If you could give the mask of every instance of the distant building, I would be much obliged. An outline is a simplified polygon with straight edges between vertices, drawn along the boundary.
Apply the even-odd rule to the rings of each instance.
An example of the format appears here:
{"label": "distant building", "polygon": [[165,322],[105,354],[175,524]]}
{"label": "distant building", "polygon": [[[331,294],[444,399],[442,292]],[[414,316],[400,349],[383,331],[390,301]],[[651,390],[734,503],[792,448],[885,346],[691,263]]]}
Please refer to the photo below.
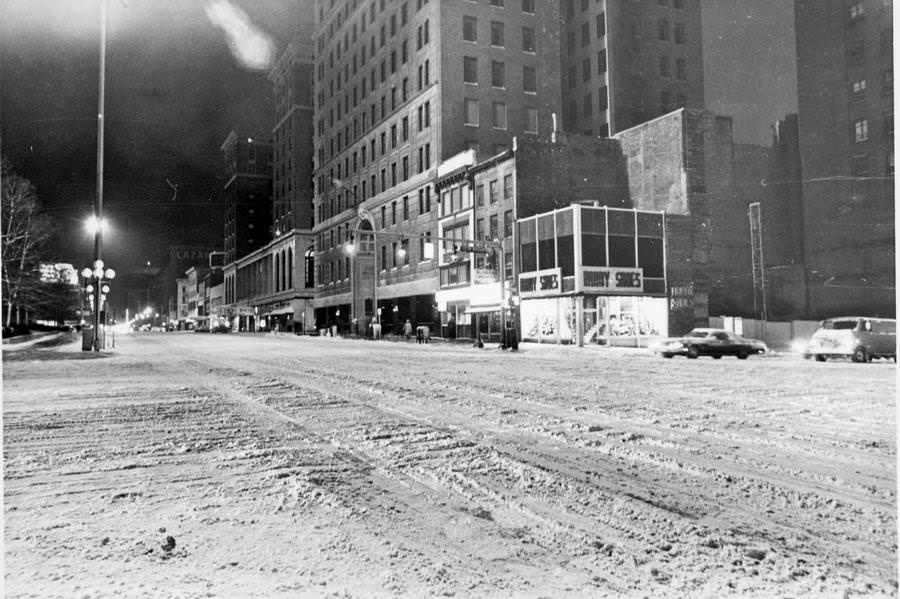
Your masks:
{"label": "distant building", "polygon": [[817,318],[845,314],[892,316],[896,313],[895,240],[892,0],[796,0],[795,5],[799,107],[799,141],[802,178],[804,252],[808,276],[809,316]]}
{"label": "distant building", "polygon": [[223,190],[225,210],[224,260],[226,264],[267,244],[271,240],[272,188],[273,165],[272,158],[272,143],[257,137],[239,136],[235,131],[231,131],[221,146],[226,166],[227,178]]}
{"label": "distant building", "polygon": [[589,135],[609,136],[681,107],[704,109],[701,15],[700,0],[562,0],[563,35],[561,39],[563,114],[563,128],[567,131]]}

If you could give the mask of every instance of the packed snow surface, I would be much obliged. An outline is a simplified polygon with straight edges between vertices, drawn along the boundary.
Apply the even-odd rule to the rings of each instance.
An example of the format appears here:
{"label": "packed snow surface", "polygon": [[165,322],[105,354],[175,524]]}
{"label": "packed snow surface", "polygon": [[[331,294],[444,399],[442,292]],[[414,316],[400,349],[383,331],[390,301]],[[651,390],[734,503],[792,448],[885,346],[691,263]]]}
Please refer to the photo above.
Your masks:
{"label": "packed snow surface", "polygon": [[896,373],[893,363],[816,362],[785,355],[715,360],[662,359],[644,350],[523,344],[517,353],[462,345],[240,334],[148,333],[120,336],[111,352],[84,352],[74,338],[3,351],[5,596],[9,597],[649,597],[893,597],[897,596]]}

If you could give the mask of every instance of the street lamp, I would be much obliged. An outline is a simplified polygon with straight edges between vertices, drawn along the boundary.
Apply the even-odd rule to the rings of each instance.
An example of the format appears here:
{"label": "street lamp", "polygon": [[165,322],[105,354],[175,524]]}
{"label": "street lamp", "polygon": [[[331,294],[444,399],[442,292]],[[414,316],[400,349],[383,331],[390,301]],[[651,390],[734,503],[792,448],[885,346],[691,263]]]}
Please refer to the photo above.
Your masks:
{"label": "street lamp", "polygon": [[[84,268],[81,272],[84,283],[84,289],[88,297],[93,316],[91,342],[91,348],[95,351],[99,351],[106,342],[100,338],[99,329],[102,320],[100,316],[110,290],[110,286],[117,273],[111,268],[105,268],[102,260],[98,259],[93,262],[93,268]],[[90,349],[83,346],[84,352]]]}

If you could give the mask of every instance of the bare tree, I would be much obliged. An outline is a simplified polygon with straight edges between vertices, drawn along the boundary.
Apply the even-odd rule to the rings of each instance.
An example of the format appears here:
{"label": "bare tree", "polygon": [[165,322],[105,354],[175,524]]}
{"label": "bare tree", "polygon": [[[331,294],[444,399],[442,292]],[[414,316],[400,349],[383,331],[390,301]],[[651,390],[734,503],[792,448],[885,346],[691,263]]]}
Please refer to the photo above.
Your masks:
{"label": "bare tree", "polygon": [[12,326],[14,311],[17,324],[20,319],[20,309],[28,306],[29,297],[40,285],[40,273],[39,268],[41,255],[53,231],[50,219],[41,213],[36,191],[30,181],[16,174],[6,158],[0,158],[0,221],[3,230],[0,239],[0,254],[2,261],[3,300],[6,305],[5,326]]}

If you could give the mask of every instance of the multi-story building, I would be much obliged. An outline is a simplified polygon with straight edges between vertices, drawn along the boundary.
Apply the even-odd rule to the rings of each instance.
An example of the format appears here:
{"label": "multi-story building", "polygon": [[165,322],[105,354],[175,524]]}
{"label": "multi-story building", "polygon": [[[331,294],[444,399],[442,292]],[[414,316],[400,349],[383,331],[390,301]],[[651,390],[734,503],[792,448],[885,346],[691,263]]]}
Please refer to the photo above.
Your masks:
{"label": "multi-story building", "polygon": [[223,190],[225,208],[224,263],[230,263],[267,244],[271,238],[272,188],[272,178],[273,168],[271,143],[257,138],[239,136],[235,131],[231,131],[221,147],[225,160],[228,177]]}
{"label": "multi-story building", "polygon": [[223,310],[235,330],[251,330],[275,328],[284,331],[302,331],[312,326],[313,293],[312,264],[313,260],[312,123],[312,82],[313,62],[312,26],[301,19],[293,37],[269,74],[274,89],[275,105],[275,122],[272,132],[272,199],[270,212],[269,233],[263,245],[248,253],[235,254],[232,260],[227,260],[224,269]]}
{"label": "multi-story building", "polygon": [[[549,136],[561,105],[559,79],[559,20],[557,3],[532,0],[476,2],[330,0],[317,2],[315,86],[315,174],[317,323],[357,325],[386,311],[400,319],[430,320],[439,277],[435,262],[418,251],[419,240],[438,235],[434,186],[437,167],[443,160],[470,148],[483,157],[511,148],[513,136]],[[345,251],[351,247],[361,250],[352,257]]]}
{"label": "multi-story building", "polygon": [[567,131],[589,135],[609,136],[681,107],[704,109],[701,18],[700,0],[562,0],[563,36],[561,53],[563,112],[563,128]]}
{"label": "multi-story building", "polygon": [[809,316],[820,317],[846,313],[887,316],[895,314],[895,260],[892,0],[796,0],[795,5],[800,150],[806,268],[809,285]]}

